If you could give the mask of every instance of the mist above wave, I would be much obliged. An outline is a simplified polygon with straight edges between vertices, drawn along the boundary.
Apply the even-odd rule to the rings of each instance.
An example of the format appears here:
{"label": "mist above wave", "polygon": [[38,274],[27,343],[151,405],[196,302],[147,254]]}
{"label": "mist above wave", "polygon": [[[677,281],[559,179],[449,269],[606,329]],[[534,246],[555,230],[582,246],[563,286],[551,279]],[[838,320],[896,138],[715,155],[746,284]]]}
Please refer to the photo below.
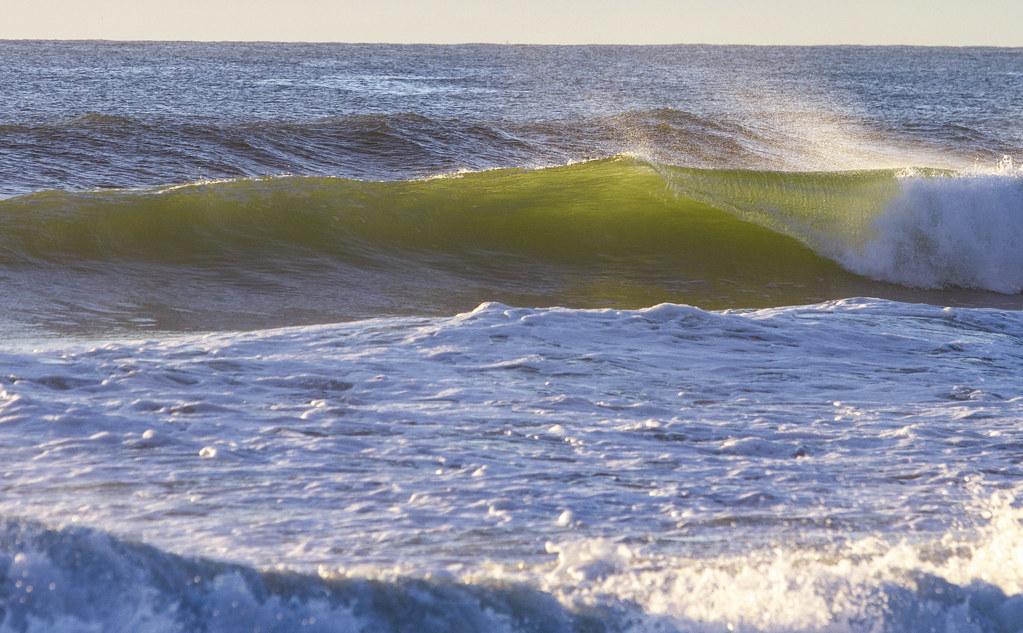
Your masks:
{"label": "mist above wave", "polygon": [[495,120],[477,115],[467,118],[434,118],[410,112],[387,114],[357,114],[308,120],[210,121],[154,117],[141,118],[92,113],[56,121],[0,124],[0,195],[9,196],[47,189],[84,189],[152,186],[209,179],[289,175],[329,176],[371,179],[405,179],[469,170],[517,167],[533,168],[630,154],[654,161],[694,167],[793,170],[865,169],[924,165],[940,167],[970,165],[978,156],[993,161],[997,153],[942,151],[939,145],[923,143],[841,115],[809,115],[801,112],[776,112],[760,117],[700,114],[671,107],[571,119]]}

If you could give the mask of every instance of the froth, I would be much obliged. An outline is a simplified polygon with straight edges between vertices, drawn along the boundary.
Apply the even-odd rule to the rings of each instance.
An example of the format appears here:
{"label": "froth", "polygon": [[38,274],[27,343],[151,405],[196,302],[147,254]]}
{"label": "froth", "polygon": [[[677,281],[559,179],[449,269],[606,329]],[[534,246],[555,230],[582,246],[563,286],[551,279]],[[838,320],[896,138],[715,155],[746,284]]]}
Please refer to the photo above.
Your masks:
{"label": "froth", "polygon": [[921,178],[913,177],[902,179],[900,192],[874,220],[870,228],[874,236],[860,249],[850,250],[839,255],[840,262],[855,272],[877,279],[913,286],[933,288],[951,286],[983,289],[1010,294],[1023,292],[1023,183],[1023,179],[1010,175],[971,175],[958,177]]}
{"label": "froth", "polygon": [[1023,511],[1011,505],[1009,497],[997,496],[983,503],[976,513],[990,520],[976,531],[952,530],[935,540],[914,541],[909,538],[896,542],[880,537],[869,537],[847,543],[816,548],[780,547],[758,552],[705,559],[645,556],[640,549],[598,539],[547,545],[559,557],[556,565],[542,577],[541,586],[575,608],[596,604],[631,604],[640,606],[644,620],[632,630],[770,633],[796,631],[826,631],[830,633],[856,633],[864,631],[974,633],[993,631],[1017,633],[1023,626]]}

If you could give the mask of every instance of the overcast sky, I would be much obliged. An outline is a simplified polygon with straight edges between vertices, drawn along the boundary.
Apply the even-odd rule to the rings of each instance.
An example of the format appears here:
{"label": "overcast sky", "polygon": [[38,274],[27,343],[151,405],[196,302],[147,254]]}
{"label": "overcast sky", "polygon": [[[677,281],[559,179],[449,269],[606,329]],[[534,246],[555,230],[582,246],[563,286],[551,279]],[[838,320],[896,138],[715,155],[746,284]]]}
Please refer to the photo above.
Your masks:
{"label": "overcast sky", "polygon": [[580,43],[918,44],[1023,46],[1023,0],[675,0],[362,0],[0,0],[0,38],[64,38],[453,43],[457,42]]}

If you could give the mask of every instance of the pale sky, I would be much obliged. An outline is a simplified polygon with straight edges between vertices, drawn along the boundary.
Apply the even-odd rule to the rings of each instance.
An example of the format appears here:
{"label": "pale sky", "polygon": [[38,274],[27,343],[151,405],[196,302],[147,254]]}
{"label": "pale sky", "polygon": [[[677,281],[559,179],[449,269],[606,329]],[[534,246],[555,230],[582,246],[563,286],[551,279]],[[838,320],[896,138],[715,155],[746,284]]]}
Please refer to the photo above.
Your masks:
{"label": "pale sky", "polygon": [[1023,46],[1023,0],[739,0],[363,0],[0,0],[0,38],[195,40],[241,40],[428,43],[487,42],[538,43],[576,43],[891,44]]}

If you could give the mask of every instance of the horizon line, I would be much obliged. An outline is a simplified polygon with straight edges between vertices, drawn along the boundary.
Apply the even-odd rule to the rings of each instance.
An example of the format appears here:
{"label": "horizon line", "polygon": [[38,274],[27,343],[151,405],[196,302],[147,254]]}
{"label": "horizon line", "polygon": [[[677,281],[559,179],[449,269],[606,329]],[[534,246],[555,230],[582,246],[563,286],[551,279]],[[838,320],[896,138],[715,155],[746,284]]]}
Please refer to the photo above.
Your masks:
{"label": "horizon line", "polygon": [[994,44],[878,43],[764,43],[708,42],[637,43],[590,42],[586,43],[571,43],[495,41],[422,42],[394,41],[295,40],[287,39],[276,40],[258,39],[181,39],[169,38],[151,39],[82,37],[60,38],[34,37],[14,37],[0,36],[0,42],[45,42],[135,44],[284,44],[378,46],[438,46],[553,47],[715,47],[806,48],[957,48],[1020,49],[1023,44],[1014,45]]}

